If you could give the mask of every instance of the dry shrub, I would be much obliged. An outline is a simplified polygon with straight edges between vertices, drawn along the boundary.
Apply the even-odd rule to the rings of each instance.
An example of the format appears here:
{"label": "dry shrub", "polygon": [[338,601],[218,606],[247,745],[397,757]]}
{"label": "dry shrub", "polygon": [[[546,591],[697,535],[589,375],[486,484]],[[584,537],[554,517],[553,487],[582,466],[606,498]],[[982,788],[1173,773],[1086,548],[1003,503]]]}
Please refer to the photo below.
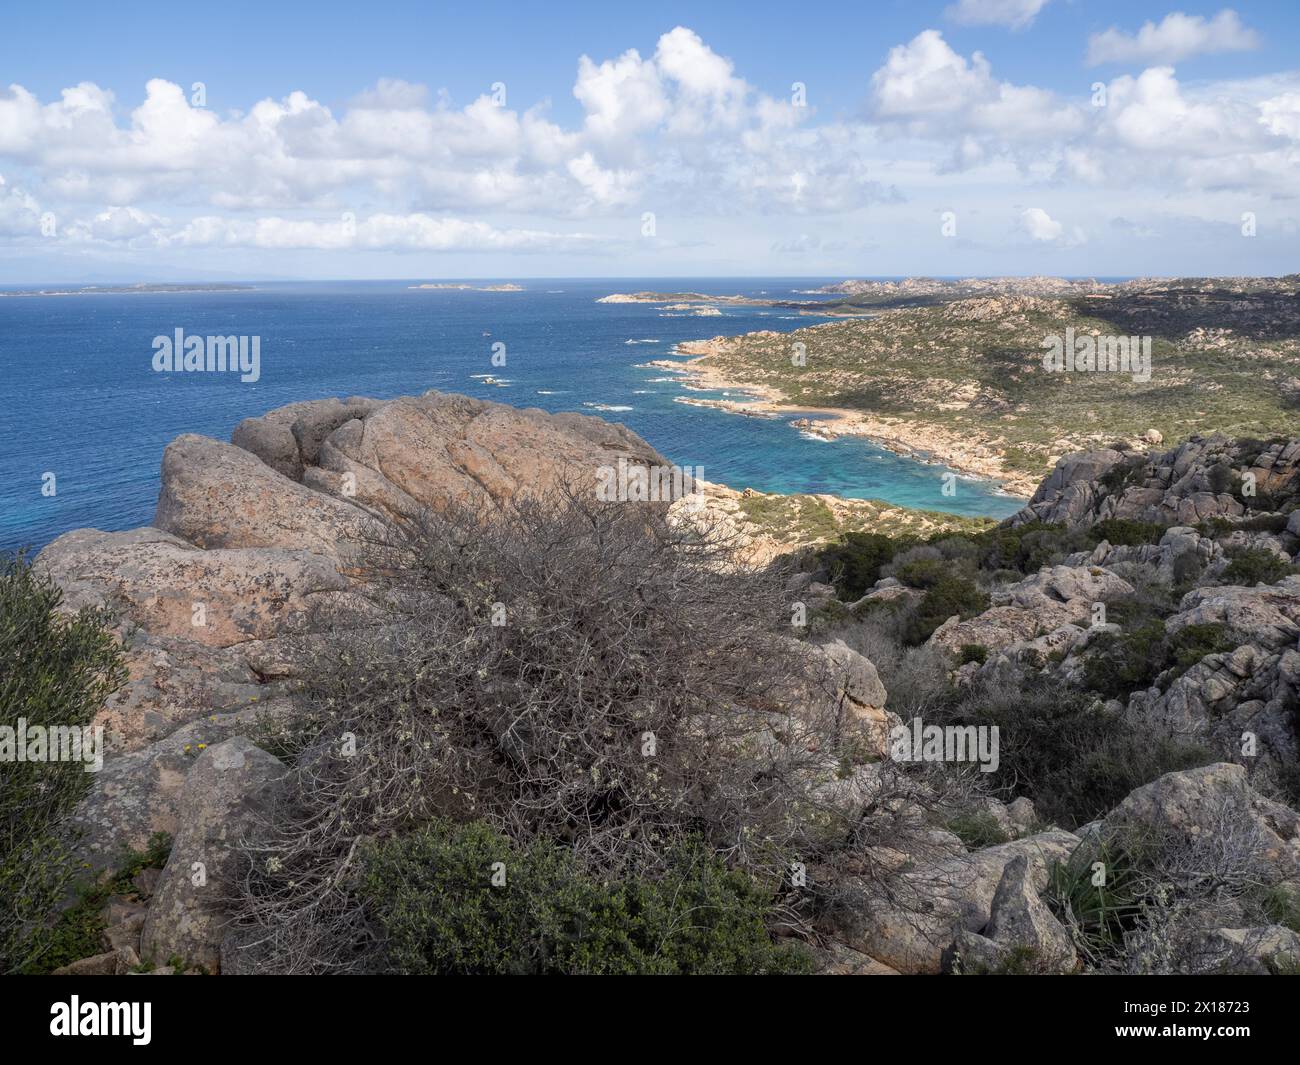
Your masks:
{"label": "dry shrub", "polygon": [[331,623],[308,665],[290,752],[295,763],[285,801],[248,846],[249,865],[239,915],[241,940],[260,944],[264,968],[285,971],[350,971],[372,965],[376,938],[356,895],[359,853],[367,842],[402,834],[435,818],[483,821],[517,845],[553,840],[572,850],[580,868],[596,876],[655,875],[674,846],[696,839],[730,863],[777,885],[794,856],[812,860],[863,839],[860,809],[836,787],[862,754],[862,733],[832,694],[820,658],[789,637],[789,603],[779,573],[745,569],[717,537],[677,532],[650,506],[602,503],[563,488],[544,497],[521,498],[484,512],[463,508],[383,523],[361,554],[368,593],[384,614],[379,624]]}
{"label": "dry shrub", "polygon": [[[1046,899],[1072,935],[1090,970],[1103,973],[1138,974],[1199,974],[1237,968],[1249,954],[1250,943],[1233,950],[1213,934],[1218,929],[1269,925],[1272,921],[1265,909],[1278,876],[1266,858],[1267,847],[1258,820],[1249,813],[1243,795],[1228,795],[1201,813],[1199,832],[1159,830],[1146,826],[1106,826],[1088,837],[1069,862],[1054,869]],[[1104,868],[1104,884],[1094,884],[1097,862]]]}

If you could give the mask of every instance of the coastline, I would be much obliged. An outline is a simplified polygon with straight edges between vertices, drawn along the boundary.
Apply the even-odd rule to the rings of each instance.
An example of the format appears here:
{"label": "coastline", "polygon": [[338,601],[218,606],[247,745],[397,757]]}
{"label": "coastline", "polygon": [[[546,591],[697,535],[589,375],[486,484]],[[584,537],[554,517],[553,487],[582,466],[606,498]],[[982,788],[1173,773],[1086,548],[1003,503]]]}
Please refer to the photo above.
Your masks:
{"label": "coastline", "polygon": [[676,401],[688,405],[712,408],[735,414],[754,417],[794,416],[791,424],[802,431],[830,440],[843,436],[859,436],[888,451],[929,464],[941,464],[962,475],[995,482],[999,492],[1013,498],[1030,498],[1043,476],[1004,470],[1002,458],[992,446],[964,435],[892,416],[879,416],[851,409],[792,404],[781,391],[763,384],[741,384],[727,379],[706,361],[717,351],[713,340],[679,342],[672,352],[686,361],[654,360],[643,365],[680,374],[686,387],[706,391],[733,391],[752,397],[746,401],[680,397]]}

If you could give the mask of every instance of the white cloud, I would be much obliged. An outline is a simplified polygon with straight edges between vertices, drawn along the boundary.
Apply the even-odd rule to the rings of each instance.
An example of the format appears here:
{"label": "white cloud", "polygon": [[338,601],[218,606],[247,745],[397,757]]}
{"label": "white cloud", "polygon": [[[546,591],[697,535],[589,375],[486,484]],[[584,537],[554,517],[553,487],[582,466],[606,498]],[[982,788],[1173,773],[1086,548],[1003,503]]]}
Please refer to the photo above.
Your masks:
{"label": "white cloud", "polygon": [[1021,228],[1035,241],[1047,242],[1059,240],[1064,231],[1063,225],[1050,217],[1047,212],[1040,208],[1033,207],[1024,210],[1020,216]]}
{"label": "white cloud", "polygon": [[969,62],[951,49],[938,30],[924,30],[908,43],[891,49],[884,65],[873,74],[872,83],[876,114],[883,118],[915,119],[962,110],[967,106],[967,98],[986,96],[993,88],[989,62],[977,51]]}
{"label": "white cloud", "polygon": [[1032,86],[1020,86],[994,78],[989,61],[978,51],[968,59],[951,48],[938,30],[925,30],[906,44],[894,47],[872,78],[872,103],[874,116],[886,124],[896,124],[912,135],[942,140],[954,147],[952,164],[956,169],[977,165],[998,154],[1066,137],[1085,128],[1084,112],[1078,105],[1057,99],[1052,92]]}
{"label": "white cloud", "polygon": [[1259,106],[1261,123],[1271,134],[1286,137],[1300,145],[1300,92],[1288,92],[1263,101]]}
{"label": "white cloud", "polygon": [[1047,4],[1049,0],[957,0],[959,1],[945,10],[946,16],[959,24],[975,26],[990,25],[1000,25],[1015,29],[1027,28]]}
{"label": "white cloud", "polygon": [[[1108,107],[1102,108],[1095,134],[1097,141],[1147,153],[1150,166],[1157,167],[1185,161],[1268,151],[1271,147],[1267,115],[1261,111],[1262,103],[1222,96],[1199,99],[1188,95],[1177,80],[1171,67],[1152,67],[1135,78],[1125,75],[1108,84]],[[1273,118],[1279,129],[1285,127],[1280,104]]]}
{"label": "white cloud", "polygon": [[586,111],[585,127],[595,137],[604,140],[634,136],[641,131],[657,127],[667,116],[669,105],[656,64],[642,60],[638,50],[631,49],[618,58],[597,64],[586,55],[580,56],[578,76],[573,92]]}
{"label": "white cloud", "polygon": [[162,245],[248,247],[271,249],[426,251],[481,251],[486,250],[539,251],[590,248],[602,242],[596,237],[584,234],[566,234],[521,228],[498,228],[483,222],[437,217],[417,213],[405,215],[375,214],[363,219],[347,217],[329,221],[288,219],[272,216],[249,221],[209,216],[195,218],[176,233],[160,238]]}
{"label": "white cloud", "polygon": [[149,238],[149,242],[155,242],[163,238],[164,219],[131,206],[113,206],[87,220],[74,222],[68,226],[67,236],[74,241],[131,242],[141,238]]}
{"label": "white cloud", "polygon": [[28,193],[21,189],[8,186],[3,176],[0,174],[0,235],[15,236],[24,236],[33,235],[39,232],[41,211],[38,202]]}
{"label": "white cloud", "polygon": [[1158,24],[1147,20],[1135,35],[1129,35],[1115,27],[1091,36],[1088,43],[1087,64],[1093,66],[1109,63],[1176,63],[1197,55],[1250,50],[1259,47],[1260,41],[1258,34],[1242,24],[1236,12],[1225,8],[1209,20],[1202,16],[1175,12],[1168,15]]}
{"label": "white cloud", "polygon": [[[1179,212],[1208,220],[1240,214],[1240,201],[1293,195],[1300,162],[1300,73],[1283,71],[1243,81],[1181,83],[1167,64],[1110,80],[1105,106],[1004,79],[980,51],[960,54],[933,28],[893,47],[870,78],[868,108],[857,116],[818,118],[814,109],[757,89],[692,30],[680,26],[660,36],[652,51],[625,50],[611,58],[578,57],[572,90],[581,110],[575,121],[556,122],[545,102],[508,108],[485,96],[457,105],[443,91],[385,78],[334,109],[297,91],[228,113],[195,106],[181,86],[153,78],[138,101],[123,101],[85,81],[44,102],[19,85],[0,92],[0,243],[35,246],[44,210],[58,215],[58,236],[40,238],[39,247],[78,244],[87,255],[110,250],[263,249],[601,253],[636,234],[642,210],[656,211],[664,239],[638,243],[636,254],[650,257],[669,247],[708,247],[720,231],[743,234],[757,254],[829,253],[836,245],[821,234],[845,232],[846,249],[883,222],[871,205],[890,203],[892,216],[927,218],[935,201],[983,204],[987,241],[1006,240],[1008,216],[1016,226],[1015,246],[1077,247],[1087,229],[1104,241],[1122,232],[1110,219],[1146,217],[1150,203],[1180,197]],[[1040,208],[1023,209],[1047,186],[1063,224]],[[353,229],[335,222],[347,212],[357,220]]]}

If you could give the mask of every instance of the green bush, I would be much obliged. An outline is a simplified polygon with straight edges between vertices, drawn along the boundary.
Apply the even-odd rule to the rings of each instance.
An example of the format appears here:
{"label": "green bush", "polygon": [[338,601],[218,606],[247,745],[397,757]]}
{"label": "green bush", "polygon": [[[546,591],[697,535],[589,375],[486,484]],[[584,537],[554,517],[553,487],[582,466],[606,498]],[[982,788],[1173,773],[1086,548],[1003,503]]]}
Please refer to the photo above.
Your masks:
{"label": "green bush", "polygon": [[1113,518],[1094,524],[1089,530],[1089,534],[1097,544],[1104,540],[1114,546],[1137,546],[1158,544],[1168,527],[1159,523]]}
{"label": "green bush", "polygon": [[963,665],[973,662],[982,664],[987,661],[989,654],[989,649],[981,644],[964,644],[959,649],[959,664]]}
{"label": "green bush", "polygon": [[987,571],[1012,570],[1023,575],[1035,573],[1042,567],[1059,561],[1064,555],[1095,546],[1082,531],[1067,529],[1062,525],[1034,521],[1010,528],[998,528],[972,537],[980,551],[980,568]]}
{"label": "green bush", "polygon": [[[541,840],[523,849],[479,821],[457,826],[440,820],[407,835],[370,845],[364,854],[361,890],[367,912],[383,934],[387,970],[405,974],[770,974],[807,972],[808,956],[797,946],[773,944],[764,924],[772,899],[746,873],[728,869],[698,844],[684,845],[671,855],[667,869],[658,880],[644,875],[605,883],[581,873],[567,850]],[[494,873],[505,882],[494,886]]]}
{"label": "green bush", "polygon": [[[1058,917],[1075,925],[1084,953],[1092,960],[1118,957],[1124,952],[1126,936],[1136,928],[1148,903],[1149,881],[1141,871],[1142,853],[1117,838],[1098,839],[1094,847],[1081,847],[1068,861],[1052,863],[1043,900]],[[1102,862],[1105,876],[1096,877],[1095,862]]]}
{"label": "green bush", "polygon": [[1197,585],[1205,568],[1203,560],[1194,553],[1189,551],[1175,557],[1172,569],[1172,583],[1171,594],[1176,594],[1180,600],[1182,591],[1189,590]]}
{"label": "green bush", "polygon": [[968,849],[976,850],[1008,842],[1010,837],[992,814],[986,810],[975,810],[961,813],[950,819],[944,826],[950,831],[957,835]]}
{"label": "green bush", "polygon": [[1214,538],[1228,535],[1234,531],[1261,532],[1276,534],[1283,532],[1288,524],[1288,515],[1275,513],[1251,514],[1253,515],[1234,522],[1222,517],[1216,517],[1204,520],[1196,526],[1198,533],[1203,536]]}
{"label": "green bush", "polygon": [[1192,624],[1185,626],[1168,639],[1167,653],[1173,664],[1185,670],[1198,663],[1207,655],[1231,652],[1238,646],[1238,642],[1230,637],[1228,628],[1224,623],[1212,623]]}
{"label": "green bush", "polygon": [[1145,458],[1140,456],[1130,456],[1118,462],[1099,478],[1099,484],[1105,489],[1108,494],[1122,494],[1127,488],[1136,484],[1142,479],[1142,474],[1145,464]]}
{"label": "green bush", "polygon": [[945,575],[930,586],[903,628],[903,643],[914,646],[924,643],[950,616],[959,615],[965,619],[980,613],[989,606],[989,598],[970,580],[962,577]]}
{"label": "green bush", "polygon": [[852,532],[844,535],[839,543],[825,549],[818,556],[821,564],[827,568],[842,598],[851,601],[862,597],[880,578],[881,568],[892,561],[897,549],[895,541],[882,534]]}
{"label": "green bush", "polygon": [[1296,569],[1288,561],[1263,548],[1234,548],[1227,552],[1230,562],[1222,577],[1226,583],[1252,587],[1258,584],[1271,585],[1294,573]]}
{"label": "green bush", "polygon": [[1150,687],[1162,673],[1174,667],[1180,673],[1201,661],[1206,655],[1229,652],[1239,646],[1223,623],[1190,624],[1172,634],[1166,632],[1164,623],[1160,618],[1151,616],[1143,606],[1129,601],[1118,601],[1109,607],[1110,620],[1125,627],[1121,633],[1103,633],[1090,643],[1084,669],[1084,682],[1088,688],[1105,698],[1126,699],[1132,692]]}
{"label": "green bush", "polygon": [[1207,480],[1211,491],[1217,494],[1227,493],[1232,489],[1234,470],[1225,463],[1221,462],[1207,469]]}
{"label": "green bush", "polygon": [[[80,728],[89,724],[102,703],[125,679],[121,652],[103,612],[85,609],[71,616],[57,612],[63,596],[50,579],[33,571],[25,556],[0,556],[0,724],[16,729],[20,717],[28,726]],[[11,972],[33,965],[46,944],[38,933],[49,914],[66,893],[75,874],[63,821],[91,783],[82,763],[67,761],[21,761],[0,760],[0,898],[5,899],[0,921],[0,971]]]}
{"label": "green bush", "polygon": [[1300,934],[1300,889],[1292,884],[1278,884],[1264,890],[1263,909],[1270,923],[1281,925]]}
{"label": "green bush", "polygon": [[977,684],[927,708],[927,723],[998,727],[1000,768],[987,779],[994,795],[1006,802],[1022,796],[1032,800],[1040,820],[1073,828],[1104,815],[1136,788],[1166,773],[1216,761],[1210,751],[1155,733],[1106,710],[1092,693],[1079,691],[1048,675],[1027,674],[1012,683],[1003,678]]}
{"label": "green bush", "polygon": [[898,567],[895,574],[898,580],[911,587],[919,589],[931,589],[942,581],[951,573],[952,563],[946,560],[926,559],[915,559]]}
{"label": "green bush", "polygon": [[1085,685],[1104,698],[1125,698],[1134,691],[1149,687],[1166,667],[1165,627],[1162,621],[1157,619],[1147,621],[1121,633],[1102,633],[1091,642],[1085,664]]}

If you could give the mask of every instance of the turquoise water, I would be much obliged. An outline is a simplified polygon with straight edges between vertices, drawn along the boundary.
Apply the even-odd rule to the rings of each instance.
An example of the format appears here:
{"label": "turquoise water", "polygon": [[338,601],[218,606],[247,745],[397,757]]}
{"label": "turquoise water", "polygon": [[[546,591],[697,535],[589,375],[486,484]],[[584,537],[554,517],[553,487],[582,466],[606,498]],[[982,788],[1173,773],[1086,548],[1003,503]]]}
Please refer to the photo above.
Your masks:
{"label": "turquoise water", "polygon": [[[162,449],[175,435],[191,431],[226,440],[237,421],[289,402],[329,396],[365,395],[384,398],[436,389],[550,411],[578,411],[625,423],[676,464],[703,467],[704,478],[740,488],[782,492],[824,492],[971,515],[1007,516],[1020,504],[979,480],[959,479],[955,497],[941,495],[945,468],[894,455],[860,440],[823,441],[806,437],[782,419],[756,419],[677,403],[675,397],[724,395],[686,390],[665,371],[643,367],[649,360],[670,358],[674,343],[760,329],[788,331],[819,321],[770,308],[726,308],[722,317],[668,316],[657,306],[595,303],[611,292],[688,290],[790,298],[822,282],[801,279],[522,280],[523,293],[411,289],[406,281],[262,284],[245,291],[0,298],[0,363],[4,368],[4,409],[0,421],[0,549],[43,545],[66,530],[87,526],[116,530],[148,524],[154,514]],[[153,372],[153,339],[179,329],[187,334],[260,336],[260,379],[244,384],[237,374]],[[491,364],[495,343],[505,344],[506,366]],[[493,386],[480,375],[493,375],[507,383]],[[53,473],[55,495],[43,492]]]}

